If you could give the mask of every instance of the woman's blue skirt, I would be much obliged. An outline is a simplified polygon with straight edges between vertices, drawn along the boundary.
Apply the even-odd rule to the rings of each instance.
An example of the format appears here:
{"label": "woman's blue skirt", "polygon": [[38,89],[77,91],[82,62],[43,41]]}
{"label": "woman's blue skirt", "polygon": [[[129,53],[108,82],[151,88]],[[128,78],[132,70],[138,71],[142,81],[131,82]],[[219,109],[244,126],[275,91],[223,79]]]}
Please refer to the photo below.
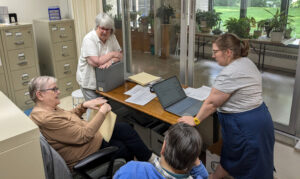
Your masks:
{"label": "woman's blue skirt", "polygon": [[249,111],[238,113],[224,113],[218,112],[218,116],[222,127],[222,133],[223,143],[221,155],[221,165],[229,174],[237,179],[241,178],[258,179],[273,179],[273,172],[274,166],[273,162],[274,144],[275,141],[274,136],[274,132],[273,121],[266,105],[264,103],[256,108]]}

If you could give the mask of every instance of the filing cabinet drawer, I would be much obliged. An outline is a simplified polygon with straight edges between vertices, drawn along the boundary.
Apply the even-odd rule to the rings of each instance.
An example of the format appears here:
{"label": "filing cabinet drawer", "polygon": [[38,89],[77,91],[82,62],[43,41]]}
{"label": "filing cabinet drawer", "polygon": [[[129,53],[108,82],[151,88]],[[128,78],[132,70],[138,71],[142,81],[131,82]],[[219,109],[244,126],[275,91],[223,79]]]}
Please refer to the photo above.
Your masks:
{"label": "filing cabinet drawer", "polygon": [[73,59],[71,60],[64,61],[58,62],[56,63],[57,77],[60,78],[70,76],[75,76],[76,74],[76,66],[77,68],[76,62],[75,64]]}
{"label": "filing cabinet drawer", "polygon": [[32,47],[33,41],[32,35],[33,35],[31,26],[27,28],[23,28],[7,29],[3,31],[4,35],[3,35],[5,43],[6,43],[7,50],[18,49],[28,47]]}
{"label": "filing cabinet drawer", "polygon": [[27,49],[13,50],[8,52],[9,61],[9,65],[11,70],[15,70],[27,68],[35,65],[34,59],[35,61],[35,56],[33,48],[25,48]]}
{"label": "filing cabinet drawer", "polygon": [[37,76],[37,72],[35,67],[34,67],[24,70],[11,72],[12,74],[12,79],[11,79],[13,82],[14,90],[18,90],[28,88],[28,84],[29,82],[32,78]]}
{"label": "filing cabinet drawer", "polygon": [[31,99],[27,88],[26,89],[20,90],[15,92],[16,100],[16,105],[23,110],[29,109],[29,108],[33,107],[34,103]]}
{"label": "filing cabinet drawer", "polygon": [[74,77],[66,77],[68,78],[58,79],[58,85],[60,92],[61,92],[60,97],[63,97],[69,95],[76,89],[78,89],[78,85]]}
{"label": "filing cabinet drawer", "polygon": [[68,41],[73,39],[73,28],[74,28],[72,23],[70,22],[66,23],[65,21],[62,25],[62,23],[50,24],[49,28],[51,35],[52,40],[54,43],[64,41]]}
{"label": "filing cabinet drawer", "polygon": [[8,92],[6,80],[4,74],[0,74],[0,91],[1,91],[7,96],[8,96]]}
{"label": "filing cabinet drawer", "polygon": [[74,58],[75,56],[75,46],[73,41],[66,41],[68,42],[63,42],[54,44],[53,47],[54,52],[55,60],[61,60],[70,58]]}

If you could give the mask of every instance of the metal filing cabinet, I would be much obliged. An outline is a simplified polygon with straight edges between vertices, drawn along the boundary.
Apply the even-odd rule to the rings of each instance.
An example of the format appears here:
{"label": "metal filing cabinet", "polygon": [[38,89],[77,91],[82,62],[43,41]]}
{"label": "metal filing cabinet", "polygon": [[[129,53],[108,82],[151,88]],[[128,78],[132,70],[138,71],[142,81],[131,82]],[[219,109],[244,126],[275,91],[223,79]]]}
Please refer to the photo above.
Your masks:
{"label": "metal filing cabinet", "polygon": [[54,21],[44,20],[34,20],[34,27],[38,50],[41,74],[44,75],[48,75],[56,77],[58,80],[57,84],[61,91],[60,98],[71,94],[72,91],[79,88],[79,87],[76,81],[76,73],[78,60],[77,55],[76,45],[74,24],[73,20],[69,19],[65,19],[63,20]]}
{"label": "metal filing cabinet", "polygon": [[[0,27],[1,35],[1,60],[2,66],[0,66],[0,78],[1,90],[8,95],[13,102],[20,108],[24,110],[31,108],[34,104],[29,95],[28,88],[28,84],[30,80],[34,77],[39,76],[39,66],[38,64],[36,47],[33,35],[33,31],[32,24],[21,24],[19,25],[8,25]],[[6,85],[6,89],[2,85]]]}

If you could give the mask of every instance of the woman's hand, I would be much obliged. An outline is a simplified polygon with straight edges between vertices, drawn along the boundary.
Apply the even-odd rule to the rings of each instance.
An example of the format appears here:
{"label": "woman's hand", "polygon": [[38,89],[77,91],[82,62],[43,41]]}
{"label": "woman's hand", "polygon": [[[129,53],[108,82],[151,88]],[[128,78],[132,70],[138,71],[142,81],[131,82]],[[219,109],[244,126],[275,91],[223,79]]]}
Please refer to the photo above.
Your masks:
{"label": "woman's hand", "polygon": [[102,69],[106,69],[110,67],[112,65],[112,61],[110,61],[112,60],[108,61],[102,65],[101,64],[98,68]]}
{"label": "woman's hand", "polygon": [[92,109],[99,110],[99,107],[103,104],[107,102],[107,100],[102,97],[101,97],[87,101],[83,103],[83,107]]}
{"label": "woman's hand", "polygon": [[194,126],[196,125],[194,121],[194,118],[191,116],[183,116],[177,120],[179,121],[177,122],[183,122],[189,125]]}
{"label": "woman's hand", "polygon": [[111,106],[109,104],[105,103],[100,107],[100,110],[99,111],[104,114],[106,114],[111,111]]}

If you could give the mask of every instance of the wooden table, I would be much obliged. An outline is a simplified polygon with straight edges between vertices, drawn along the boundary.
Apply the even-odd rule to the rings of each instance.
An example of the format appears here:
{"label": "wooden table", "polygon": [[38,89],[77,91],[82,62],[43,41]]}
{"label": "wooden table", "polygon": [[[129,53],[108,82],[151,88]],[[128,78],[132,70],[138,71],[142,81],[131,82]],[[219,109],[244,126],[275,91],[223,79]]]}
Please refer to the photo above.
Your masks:
{"label": "wooden table", "polygon": [[130,82],[125,82],[125,84],[111,91],[107,92],[101,92],[97,91],[103,96],[112,99],[127,106],[144,113],[154,117],[170,124],[173,124],[177,123],[177,118],[178,120],[179,116],[177,116],[164,110],[159,101],[157,97],[145,105],[143,106],[130,103],[124,101],[131,96],[123,94],[124,93],[134,87],[137,84]]}

